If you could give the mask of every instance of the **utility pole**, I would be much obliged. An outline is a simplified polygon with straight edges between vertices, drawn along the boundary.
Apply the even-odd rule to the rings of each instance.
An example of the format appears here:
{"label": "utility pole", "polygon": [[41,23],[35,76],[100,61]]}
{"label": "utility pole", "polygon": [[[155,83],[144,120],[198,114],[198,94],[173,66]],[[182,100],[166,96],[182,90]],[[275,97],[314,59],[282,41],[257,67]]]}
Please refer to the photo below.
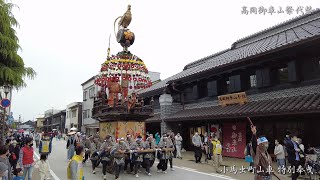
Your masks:
{"label": "utility pole", "polygon": [[18,126],[19,124],[19,128],[20,130],[21,119],[21,115],[19,115],[19,122]]}

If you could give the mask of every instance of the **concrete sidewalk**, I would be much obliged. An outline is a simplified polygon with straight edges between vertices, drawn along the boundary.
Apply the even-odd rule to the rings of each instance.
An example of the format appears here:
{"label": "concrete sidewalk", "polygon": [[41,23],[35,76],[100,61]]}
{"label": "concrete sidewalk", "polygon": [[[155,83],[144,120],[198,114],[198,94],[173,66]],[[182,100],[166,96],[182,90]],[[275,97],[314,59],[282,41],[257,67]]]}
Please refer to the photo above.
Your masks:
{"label": "concrete sidewalk", "polygon": [[[242,171],[241,173],[241,167],[248,168],[249,164],[249,163],[245,162],[244,159],[235,158],[223,157],[223,164],[220,168],[221,172],[222,171],[221,175],[231,176],[230,177],[241,180],[249,180],[254,179],[254,177],[253,173],[248,171],[247,168],[244,172]],[[207,173],[212,173],[219,174],[215,172],[213,164],[213,160],[209,160],[208,163],[204,162],[204,154],[202,157],[201,162],[200,164],[195,163],[194,159],[194,153],[190,151],[187,151],[182,153],[183,158],[182,160],[175,158],[174,157],[173,164],[175,166],[184,167],[196,170],[197,171]],[[283,175],[278,173],[277,165],[274,161],[273,166],[275,173],[281,180],[291,180],[291,175],[287,174]],[[299,179],[308,179],[307,176],[300,176]],[[273,176],[273,179],[277,179],[277,178]]]}

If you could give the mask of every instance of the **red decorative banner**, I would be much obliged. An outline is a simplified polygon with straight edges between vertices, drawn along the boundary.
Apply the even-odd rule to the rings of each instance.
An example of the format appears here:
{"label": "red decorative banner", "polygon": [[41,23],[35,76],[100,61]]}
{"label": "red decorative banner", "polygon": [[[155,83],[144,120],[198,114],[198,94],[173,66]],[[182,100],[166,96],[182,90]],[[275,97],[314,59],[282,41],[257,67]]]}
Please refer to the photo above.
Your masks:
{"label": "red decorative banner", "polygon": [[234,157],[240,158],[244,158],[244,150],[246,146],[246,123],[224,123],[222,132],[223,134],[223,156]]}

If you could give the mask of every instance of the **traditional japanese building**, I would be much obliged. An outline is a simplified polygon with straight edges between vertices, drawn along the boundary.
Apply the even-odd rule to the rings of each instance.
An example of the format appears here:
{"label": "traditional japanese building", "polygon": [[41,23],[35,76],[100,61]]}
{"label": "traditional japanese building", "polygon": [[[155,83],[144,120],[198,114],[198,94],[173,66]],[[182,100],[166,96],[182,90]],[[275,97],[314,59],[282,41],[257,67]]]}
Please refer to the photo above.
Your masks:
{"label": "traditional japanese building", "polygon": [[[258,129],[258,133],[266,135],[271,143],[270,151],[273,149],[273,143],[275,139],[283,140],[286,130],[297,133],[302,138],[304,146],[320,146],[320,140],[314,137],[320,137],[320,133],[317,129],[320,123],[320,10],[316,10],[309,13],[295,18],[264,30],[234,42],[230,48],[201,59],[186,65],[182,71],[138,93],[144,98],[145,105],[153,99],[155,116],[147,120],[147,130],[151,133],[170,130],[181,133],[184,139],[184,148],[191,150],[191,137],[196,131],[202,134],[207,131],[212,131],[217,133],[222,141],[225,148],[223,153],[227,156],[242,157],[244,148],[251,137],[250,124],[246,117],[250,117]],[[242,93],[239,97],[236,93]]]}

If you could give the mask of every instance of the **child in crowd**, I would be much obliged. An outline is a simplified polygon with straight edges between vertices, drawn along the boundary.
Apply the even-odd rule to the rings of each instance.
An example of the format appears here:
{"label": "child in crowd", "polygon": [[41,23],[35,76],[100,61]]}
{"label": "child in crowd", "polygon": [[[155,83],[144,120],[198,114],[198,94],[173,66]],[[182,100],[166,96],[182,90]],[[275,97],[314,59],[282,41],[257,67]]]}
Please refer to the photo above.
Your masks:
{"label": "child in crowd", "polygon": [[37,163],[37,165],[39,168],[39,170],[40,180],[46,180],[50,179],[50,168],[49,163],[47,159],[47,155],[45,154],[41,154],[40,159]]}
{"label": "child in crowd", "polygon": [[22,169],[20,168],[16,168],[16,170],[14,172],[15,178],[14,176],[13,180],[24,180],[23,173]]}

